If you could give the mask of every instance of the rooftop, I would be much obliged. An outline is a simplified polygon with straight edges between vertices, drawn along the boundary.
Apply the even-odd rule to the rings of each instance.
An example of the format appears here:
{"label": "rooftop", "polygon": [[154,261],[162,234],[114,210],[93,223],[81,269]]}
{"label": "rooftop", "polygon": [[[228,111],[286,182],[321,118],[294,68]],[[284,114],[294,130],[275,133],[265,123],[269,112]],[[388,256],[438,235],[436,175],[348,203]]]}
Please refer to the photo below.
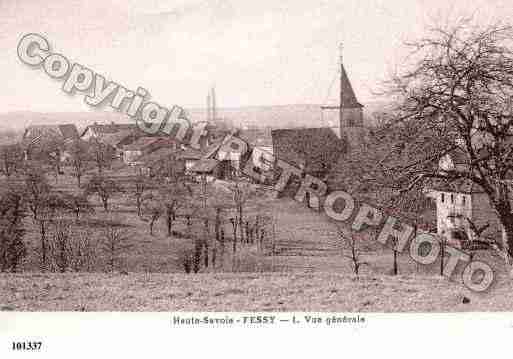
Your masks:
{"label": "rooftop", "polygon": [[220,163],[218,160],[208,158],[204,158],[202,159],[201,159],[196,163],[194,165],[190,170],[191,172],[200,173],[208,173],[214,170],[216,166]]}
{"label": "rooftop", "polygon": [[345,153],[348,147],[346,140],[338,138],[334,131],[329,128],[302,128],[298,129],[278,129],[272,131],[273,149],[274,155],[278,158],[298,167],[303,167],[306,172],[327,172],[337,161],[341,154]]}

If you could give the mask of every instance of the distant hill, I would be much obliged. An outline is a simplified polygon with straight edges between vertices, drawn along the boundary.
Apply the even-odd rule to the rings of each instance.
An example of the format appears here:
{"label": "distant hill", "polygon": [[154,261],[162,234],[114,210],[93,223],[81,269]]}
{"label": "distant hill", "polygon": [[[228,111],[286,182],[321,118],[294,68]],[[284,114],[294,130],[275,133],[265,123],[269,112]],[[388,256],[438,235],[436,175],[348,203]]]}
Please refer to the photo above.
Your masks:
{"label": "distant hill", "polygon": [[100,123],[119,122],[127,122],[130,120],[127,116],[120,113],[104,111],[78,112],[48,112],[48,113],[24,111],[20,111],[16,112],[11,112],[0,114],[0,130],[10,130],[21,131],[30,125],[57,124],[71,123],[76,125],[79,131],[88,125],[96,122]]}
{"label": "distant hill", "polygon": [[[217,117],[236,126],[245,127],[266,127],[280,128],[303,127],[324,127],[329,125],[329,121],[337,118],[336,111],[332,111],[321,116],[320,105],[294,105],[260,106],[233,108],[218,108]],[[55,112],[47,113],[23,111],[0,114],[0,129],[20,131],[30,125],[53,124],[73,123],[80,130],[93,123],[126,123],[132,120],[123,113],[107,111],[75,112]],[[372,126],[375,122],[372,113],[383,107],[383,103],[376,103],[367,104],[364,110],[364,117],[366,125]],[[206,120],[206,109],[202,108],[185,109],[193,122]]]}
{"label": "distant hill", "polygon": [[[217,110],[218,117],[226,120],[237,126],[256,127],[263,127],[267,126],[275,128],[310,127],[324,127],[329,125],[330,121],[338,121],[338,111],[327,111],[322,114],[320,105],[296,104],[296,105],[259,106],[235,108],[221,108]],[[376,102],[368,105],[364,108],[364,120],[365,124],[371,126],[376,124],[372,114],[384,106],[384,104]],[[193,121],[206,119],[206,109],[191,109],[187,110]]]}

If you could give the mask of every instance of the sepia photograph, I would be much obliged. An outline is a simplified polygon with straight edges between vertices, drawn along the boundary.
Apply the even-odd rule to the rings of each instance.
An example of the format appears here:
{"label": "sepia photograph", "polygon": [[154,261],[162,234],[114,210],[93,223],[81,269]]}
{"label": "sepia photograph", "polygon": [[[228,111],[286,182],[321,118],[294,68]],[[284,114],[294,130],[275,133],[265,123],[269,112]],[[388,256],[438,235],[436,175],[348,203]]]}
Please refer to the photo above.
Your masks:
{"label": "sepia photograph", "polygon": [[[346,332],[367,330],[383,315],[402,329],[438,318],[432,328],[462,328],[486,314],[500,319],[480,320],[482,330],[498,320],[512,332],[513,282],[513,2],[505,0],[452,1],[314,0],[253,1],[239,0],[46,0],[0,0],[0,100],[0,337],[6,337],[8,358],[17,352],[46,351],[45,331],[23,337],[23,328],[66,327],[61,320],[112,320],[122,327],[151,332],[155,329],[130,319],[149,320],[151,311],[173,328],[214,327],[339,327]],[[87,323],[86,335],[107,331],[108,325]]]}

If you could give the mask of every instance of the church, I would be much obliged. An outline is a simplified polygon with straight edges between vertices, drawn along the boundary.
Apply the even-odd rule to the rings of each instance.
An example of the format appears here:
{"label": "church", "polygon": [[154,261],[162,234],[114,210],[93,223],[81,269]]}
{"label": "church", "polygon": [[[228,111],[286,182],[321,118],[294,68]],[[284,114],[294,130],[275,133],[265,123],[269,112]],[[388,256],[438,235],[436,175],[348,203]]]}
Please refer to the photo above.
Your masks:
{"label": "church", "polygon": [[[342,61],[340,61],[340,78],[339,105],[333,106],[321,106],[319,114],[323,119],[327,118],[327,126],[320,127],[276,129],[271,132],[272,137],[273,151],[275,157],[301,169],[304,174],[308,174],[325,181],[339,161],[354,148],[363,144],[368,132],[363,120],[363,105],[358,101]],[[300,185],[300,178],[293,178],[282,195],[292,196]]]}

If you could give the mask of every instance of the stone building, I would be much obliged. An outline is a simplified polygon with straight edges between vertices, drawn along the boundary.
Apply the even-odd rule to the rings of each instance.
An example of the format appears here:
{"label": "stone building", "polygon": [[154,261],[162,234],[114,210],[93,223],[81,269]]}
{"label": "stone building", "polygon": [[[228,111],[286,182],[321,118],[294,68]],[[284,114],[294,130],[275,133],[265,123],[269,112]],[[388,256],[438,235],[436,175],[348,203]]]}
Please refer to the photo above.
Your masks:
{"label": "stone building", "polygon": [[[456,246],[464,246],[470,241],[478,240],[501,244],[503,239],[503,231],[501,223],[486,194],[478,185],[468,180],[462,180],[448,184],[433,186],[426,191],[426,195],[434,200],[436,204],[436,214],[437,234],[442,236],[450,243]],[[467,162],[463,153],[456,150],[440,159],[439,166],[441,171],[465,166]]]}

